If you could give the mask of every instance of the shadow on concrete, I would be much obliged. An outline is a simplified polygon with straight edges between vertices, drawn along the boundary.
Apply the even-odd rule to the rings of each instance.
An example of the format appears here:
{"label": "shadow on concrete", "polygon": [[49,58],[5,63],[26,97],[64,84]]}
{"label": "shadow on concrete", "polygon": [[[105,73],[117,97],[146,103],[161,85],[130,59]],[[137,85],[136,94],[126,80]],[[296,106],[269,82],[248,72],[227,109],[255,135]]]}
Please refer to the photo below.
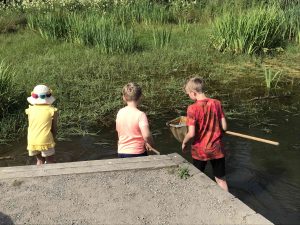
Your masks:
{"label": "shadow on concrete", "polygon": [[0,225],[12,225],[15,223],[11,220],[10,216],[4,214],[0,212]]}

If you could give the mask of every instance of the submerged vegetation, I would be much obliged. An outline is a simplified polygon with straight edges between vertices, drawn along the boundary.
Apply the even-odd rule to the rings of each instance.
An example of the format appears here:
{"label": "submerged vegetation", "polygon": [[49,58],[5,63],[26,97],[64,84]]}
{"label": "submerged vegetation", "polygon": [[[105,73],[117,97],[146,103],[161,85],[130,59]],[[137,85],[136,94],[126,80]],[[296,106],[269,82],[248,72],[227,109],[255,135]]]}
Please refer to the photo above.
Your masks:
{"label": "submerged vegetation", "polygon": [[[120,91],[125,82],[136,81],[142,85],[144,93],[143,109],[148,113],[151,119],[156,119],[163,115],[184,113],[188,100],[181,90],[186,77],[197,75],[205,77],[208,83],[208,91],[212,97],[221,97],[230,120],[250,114],[264,113],[263,104],[261,110],[257,104],[247,101],[259,95],[265,95],[265,89],[281,91],[278,84],[295,84],[294,79],[289,80],[288,75],[283,79],[274,71],[282,71],[286,74],[295,74],[295,66],[291,63],[299,61],[300,35],[299,31],[300,5],[299,1],[275,0],[262,1],[256,0],[249,1],[243,0],[198,0],[194,1],[132,0],[58,0],[12,1],[0,5],[0,96],[1,100],[0,111],[1,115],[0,142],[5,142],[19,136],[26,128],[26,119],[24,113],[27,104],[26,98],[37,83],[47,83],[54,91],[54,96],[58,99],[55,103],[60,111],[59,137],[82,134],[95,133],[106,126],[111,126],[115,118],[115,114],[122,105]],[[278,68],[272,64],[264,72],[263,67],[273,60],[286,63],[285,68]],[[248,92],[249,85],[256,85],[256,91]],[[232,85],[239,83],[238,89],[233,90]],[[259,77],[256,82],[248,82]],[[265,81],[261,82],[262,72]],[[245,99],[241,98],[244,93]]]}

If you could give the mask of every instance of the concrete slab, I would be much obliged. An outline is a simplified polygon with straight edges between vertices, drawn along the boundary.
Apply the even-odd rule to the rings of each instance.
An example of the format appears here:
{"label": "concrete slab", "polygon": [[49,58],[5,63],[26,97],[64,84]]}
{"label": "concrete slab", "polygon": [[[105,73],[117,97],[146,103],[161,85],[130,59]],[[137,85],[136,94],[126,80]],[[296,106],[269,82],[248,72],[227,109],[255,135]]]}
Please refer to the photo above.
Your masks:
{"label": "concrete slab", "polygon": [[168,156],[166,155],[162,155],[160,156],[154,156],[142,157],[118,159],[100,160],[86,161],[67,163],[62,163],[52,164],[37,166],[36,165],[28,166],[6,167],[0,168],[0,179],[17,178],[48,176],[68,174],[72,174],[89,173],[98,172],[126,170],[141,169],[152,169],[165,168],[179,165]]}
{"label": "concrete slab", "polygon": [[[232,195],[220,189],[214,182],[179,155],[175,154],[125,159],[114,159],[67,163],[53,164],[41,166],[29,166],[0,168],[0,190],[2,194],[0,201],[0,224],[273,224],[259,214],[258,214]],[[180,179],[179,173],[182,168],[187,168],[191,176],[186,179]]]}

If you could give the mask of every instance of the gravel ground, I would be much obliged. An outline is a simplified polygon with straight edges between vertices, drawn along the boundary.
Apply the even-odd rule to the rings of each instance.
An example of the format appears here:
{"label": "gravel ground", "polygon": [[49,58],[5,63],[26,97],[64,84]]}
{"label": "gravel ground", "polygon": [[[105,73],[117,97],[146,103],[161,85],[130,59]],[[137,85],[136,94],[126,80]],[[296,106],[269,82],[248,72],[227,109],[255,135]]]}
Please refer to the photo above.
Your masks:
{"label": "gravel ground", "polygon": [[224,192],[213,182],[202,173],[195,174],[187,179],[181,179],[178,172],[178,168],[165,168],[165,169],[120,171],[116,172],[103,172],[86,174],[66,175],[29,178],[0,180],[1,197],[0,202],[0,224],[265,224],[269,222],[229,194]]}

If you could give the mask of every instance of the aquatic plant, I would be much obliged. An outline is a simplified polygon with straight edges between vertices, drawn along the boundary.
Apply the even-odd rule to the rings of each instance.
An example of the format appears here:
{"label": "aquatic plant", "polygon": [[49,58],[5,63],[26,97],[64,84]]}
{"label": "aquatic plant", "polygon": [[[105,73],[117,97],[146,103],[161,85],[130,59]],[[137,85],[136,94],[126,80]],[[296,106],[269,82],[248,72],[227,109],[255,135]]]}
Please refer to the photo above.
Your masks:
{"label": "aquatic plant", "polygon": [[157,47],[162,48],[170,44],[171,38],[172,28],[169,28],[163,27],[161,28],[153,28],[153,38],[154,46]]}
{"label": "aquatic plant", "polygon": [[285,9],[285,25],[286,29],[285,34],[285,38],[289,40],[290,41],[300,44],[300,3],[297,5],[293,5]]}
{"label": "aquatic plant", "polygon": [[286,42],[284,37],[285,31],[285,27],[284,25],[285,21],[284,12],[275,5],[263,7],[252,9],[246,12],[231,12],[217,19],[214,23],[212,34],[212,43],[214,47],[220,51],[229,51],[235,53],[244,53],[251,54],[261,52],[265,49],[272,49],[284,46]]}
{"label": "aquatic plant", "polygon": [[134,29],[125,25],[119,26],[114,23],[114,20],[108,17],[104,17],[96,12],[88,12],[82,13],[59,11],[55,11],[42,14],[29,14],[28,19],[29,28],[39,31],[42,37],[49,39],[60,40],[88,46],[94,46],[98,48],[103,52],[108,53],[122,53],[133,52],[137,47],[137,41],[134,35]]}
{"label": "aquatic plant", "polygon": [[268,68],[264,68],[264,73],[265,83],[268,90],[270,90],[272,88],[277,88],[277,85],[280,79],[281,75],[281,71],[279,71],[275,72]]}

